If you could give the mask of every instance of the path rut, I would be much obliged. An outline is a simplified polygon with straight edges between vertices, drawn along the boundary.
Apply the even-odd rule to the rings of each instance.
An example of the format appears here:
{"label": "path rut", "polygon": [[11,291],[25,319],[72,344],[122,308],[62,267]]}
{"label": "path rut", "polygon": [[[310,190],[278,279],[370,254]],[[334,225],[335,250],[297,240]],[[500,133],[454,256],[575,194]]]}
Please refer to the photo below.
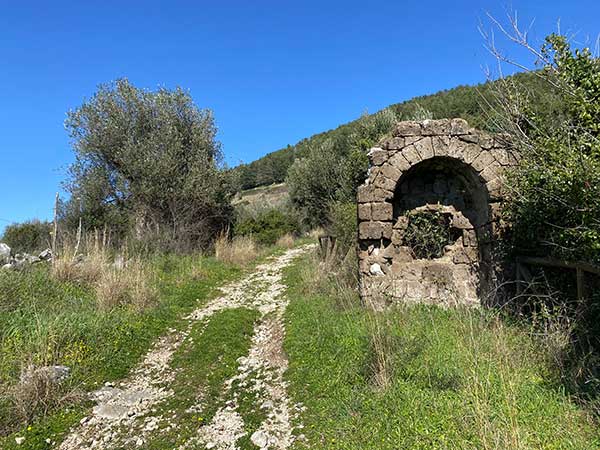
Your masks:
{"label": "path rut", "polygon": [[[266,418],[250,437],[251,442],[261,449],[287,450],[295,440],[293,424],[302,405],[292,403],[288,396],[284,374],[287,368],[287,359],[282,348],[285,331],[283,318],[287,302],[282,270],[296,257],[309,250],[313,245],[306,245],[286,251],[283,255],[271,258],[244,278],[221,288],[221,295],[187,316],[187,326],[179,331],[172,329],[155,343],[139,365],[133,369],[128,378],[116,384],[109,383],[91,395],[96,403],[91,414],[74,427],[59,448],[65,450],[132,448],[143,447],[167,418],[161,412],[161,403],[175,394],[169,387],[176,374],[170,365],[173,355],[187,339],[193,327],[199,323],[205,326],[212,315],[229,308],[247,307],[259,310],[261,318],[255,326],[250,349],[248,355],[239,359],[237,374],[225,382],[223,389],[223,402],[209,424],[199,427],[196,434],[178,447],[180,450],[193,449],[236,449],[240,438],[247,435],[243,417],[238,411],[239,388],[251,391],[261,403],[255,406],[262,410]],[[202,410],[201,395],[198,404],[191,406],[191,410]]]}

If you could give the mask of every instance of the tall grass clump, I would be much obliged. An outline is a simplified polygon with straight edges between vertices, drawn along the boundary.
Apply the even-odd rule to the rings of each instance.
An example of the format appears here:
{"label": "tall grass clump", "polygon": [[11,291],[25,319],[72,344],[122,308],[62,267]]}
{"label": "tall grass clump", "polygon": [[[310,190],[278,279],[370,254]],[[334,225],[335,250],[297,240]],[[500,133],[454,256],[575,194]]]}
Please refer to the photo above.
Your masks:
{"label": "tall grass clump", "polygon": [[250,236],[236,236],[230,239],[226,234],[222,234],[215,240],[215,257],[220,261],[237,265],[246,265],[257,257],[259,253],[258,247],[254,239]]}
{"label": "tall grass clump", "polygon": [[100,238],[98,233],[85,238],[82,246],[79,238],[75,244],[68,240],[64,241],[61,250],[53,259],[51,270],[52,275],[58,280],[63,282],[82,283],[89,286],[95,294],[96,303],[99,308],[105,310],[120,306],[130,306],[136,309],[140,309],[149,306],[156,300],[157,293],[154,283],[154,274],[143,260],[138,256],[128,257],[128,248],[122,248],[117,251],[109,246],[106,240]]}
{"label": "tall grass clump", "polygon": [[280,237],[276,242],[276,246],[286,248],[292,248],[295,244],[295,240],[294,236],[290,233],[286,233],[286,234]]}

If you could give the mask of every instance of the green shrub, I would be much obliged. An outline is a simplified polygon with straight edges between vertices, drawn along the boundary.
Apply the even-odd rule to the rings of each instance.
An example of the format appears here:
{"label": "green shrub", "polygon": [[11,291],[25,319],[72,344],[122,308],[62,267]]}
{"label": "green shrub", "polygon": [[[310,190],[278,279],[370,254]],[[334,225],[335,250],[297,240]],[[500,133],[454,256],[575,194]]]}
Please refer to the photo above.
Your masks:
{"label": "green shrub", "polygon": [[[600,61],[592,56],[588,49],[572,51],[564,36],[550,35],[541,51],[545,58],[545,66],[541,73],[556,97],[560,98],[565,107],[564,115],[558,123],[550,123],[533,112],[535,105],[508,102],[512,111],[518,111],[517,116],[509,116],[512,126],[511,130],[522,157],[520,165],[510,179],[510,220],[513,224],[513,244],[517,251],[574,260],[585,260],[596,264],[600,263],[600,139],[600,108],[598,104],[600,97]],[[511,98],[519,100],[519,93],[513,93]]]}
{"label": "green shrub", "polygon": [[444,252],[444,247],[452,243],[451,229],[449,225],[449,219],[441,213],[437,211],[418,211],[407,214],[409,220],[407,228],[404,235],[404,241],[413,251],[418,259],[433,259],[442,257]]}
{"label": "green shrub", "polygon": [[50,237],[52,226],[50,222],[36,220],[32,220],[21,223],[9,225],[6,229],[0,240],[8,245],[15,253],[22,252],[35,253],[49,247]]}
{"label": "green shrub", "polygon": [[239,217],[234,227],[234,234],[241,236],[253,236],[258,243],[265,245],[274,245],[279,238],[288,233],[297,233],[300,231],[298,222],[291,214],[287,214],[277,209],[268,209],[249,214],[244,217]]}
{"label": "green shrub", "polygon": [[327,224],[328,220],[329,204],[333,202],[354,202],[357,188],[364,181],[368,167],[367,150],[392,129],[398,118],[391,110],[387,109],[372,115],[365,115],[350,127],[346,127],[324,139],[313,139],[303,145],[302,153],[304,157],[297,159],[289,169],[287,181],[293,205],[303,213],[305,222],[312,226]]}
{"label": "green shrub", "polygon": [[355,245],[357,237],[357,208],[355,203],[334,202],[329,207],[329,223],[326,230],[332,235],[336,237],[339,252],[342,257],[346,255]]}

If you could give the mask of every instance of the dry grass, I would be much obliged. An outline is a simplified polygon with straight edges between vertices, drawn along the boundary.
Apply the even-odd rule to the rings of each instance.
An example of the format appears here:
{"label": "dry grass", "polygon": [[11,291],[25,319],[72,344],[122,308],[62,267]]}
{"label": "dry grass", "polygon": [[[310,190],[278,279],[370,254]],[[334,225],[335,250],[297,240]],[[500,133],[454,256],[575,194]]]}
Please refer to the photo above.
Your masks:
{"label": "dry grass", "polygon": [[372,384],[377,388],[383,390],[387,389],[392,383],[394,374],[394,356],[397,350],[394,345],[394,339],[390,332],[392,328],[389,318],[385,313],[379,313],[372,311],[368,311],[367,318],[369,346],[370,352],[368,369]]}
{"label": "dry grass", "polygon": [[286,233],[286,234],[282,236],[277,240],[276,245],[280,247],[287,248],[292,248],[295,244],[295,240],[294,236],[290,233]]}
{"label": "dry grass", "polygon": [[325,234],[325,230],[321,227],[316,227],[308,232],[307,235],[311,238],[316,240],[317,239],[321,236]]}
{"label": "dry grass", "polygon": [[157,292],[152,283],[153,275],[141,261],[137,260],[131,260],[122,270],[111,266],[105,266],[101,276],[94,285],[97,303],[100,308],[106,310],[118,306],[129,305],[137,309],[142,309],[154,303],[157,297]]}
{"label": "dry grass", "polygon": [[107,310],[118,306],[129,305],[137,309],[141,309],[150,305],[156,300],[157,292],[153,282],[153,273],[139,258],[126,259],[127,250],[123,249],[114,258],[106,242],[96,235],[85,240],[83,247],[83,253],[79,253],[79,246],[65,243],[60,251],[53,260],[52,271],[53,276],[58,280],[76,283],[83,283],[91,286],[95,293],[98,309]]}
{"label": "dry grass", "polygon": [[83,394],[78,390],[68,387],[66,383],[62,383],[52,378],[51,372],[31,365],[28,365],[23,369],[20,382],[13,386],[8,388],[6,394],[12,405],[14,413],[14,417],[25,423],[29,423],[36,417],[45,415],[50,411],[58,407],[83,399]]}
{"label": "dry grass", "polygon": [[222,234],[215,242],[215,255],[217,259],[221,261],[238,265],[245,265],[256,258],[259,253],[258,247],[254,239],[248,236],[237,236],[230,240],[226,235]]}

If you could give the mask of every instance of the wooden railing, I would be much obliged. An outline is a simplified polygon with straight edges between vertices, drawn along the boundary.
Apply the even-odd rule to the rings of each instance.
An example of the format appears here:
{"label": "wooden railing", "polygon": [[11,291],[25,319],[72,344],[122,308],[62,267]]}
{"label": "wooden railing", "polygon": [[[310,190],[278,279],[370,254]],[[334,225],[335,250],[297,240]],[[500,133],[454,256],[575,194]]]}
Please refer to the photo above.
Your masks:
{"label": "wooden railing", "polygon": [[570,262],[552,258],[532,257],[527,257],[521,256],[516,259],[517,294],[522,294],[524,285],[530,285],[533,281],[533,277],[527,266],[536,266],[558,268],[575,271],[577,288],[577,296],[579,300],[587,298],[586,278],[584,274],[588,273],[600,276],[600,267],[581,262]]}

